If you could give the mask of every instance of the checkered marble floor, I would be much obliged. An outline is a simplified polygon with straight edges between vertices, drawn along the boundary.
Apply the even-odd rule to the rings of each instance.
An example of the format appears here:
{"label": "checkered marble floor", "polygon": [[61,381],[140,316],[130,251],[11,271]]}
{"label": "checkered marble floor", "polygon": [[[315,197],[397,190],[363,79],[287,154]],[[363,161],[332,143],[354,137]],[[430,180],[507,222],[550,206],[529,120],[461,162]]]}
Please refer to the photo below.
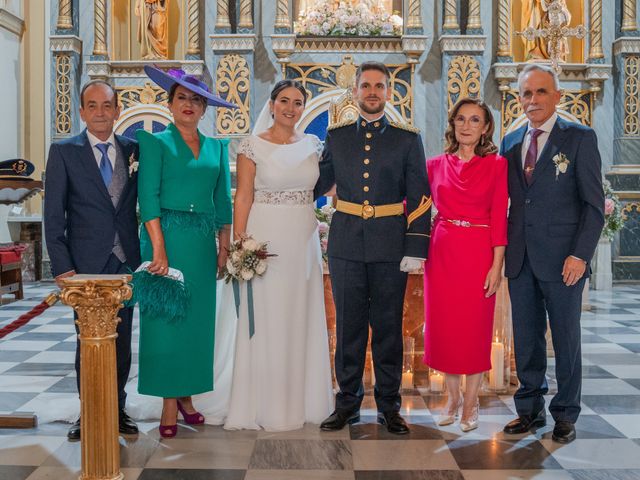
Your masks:
{"label": "checkered marble floor", "polygon": [[[591,311],[583,312],[583,412],[577,424],[578,440],[566,446],[551,441],[552,424],[531,435],[504,436],[502,426],[515,416],[512,397],[489,394],[481,396],[480,428],[464,435],[457,426],[437,427],[435,420],[446,399],[417,389],[404,396],[403,412],[412,425],[411,434],[405,437],[392,436],[375,423],[375,408],[370,394],[365,399],[362,422],[340,432],[326,433],[311,424],[299,431],[276,433],[246,431],[228,432],[219,427],[180,427],[177,439],[160,440],[156,422],[140,422],[141,434],[133,437],[121,437],[121,462],[126,479],[303,480],[327,479],[338,480],[510,479],[521,478],[552,479],[640,479],[640,286],[618,286],[611,292],[590,292]],[[44,403],[76,398],[73,362],[75,339],[71,309],[56,305],[0,342],[0,413],[35,411]],[[67,423],[50,423],[31,430],[0,430],[0,480],[77,479],[80,462],[80,444],[66,441]],[[53,286],[35,283],[26,287],[25,300],[0,307],[0,328],[41,301]],[[555,385],[552,358],[549,373],[552,393]],[[134,333],[134,352],[138,338]]]}

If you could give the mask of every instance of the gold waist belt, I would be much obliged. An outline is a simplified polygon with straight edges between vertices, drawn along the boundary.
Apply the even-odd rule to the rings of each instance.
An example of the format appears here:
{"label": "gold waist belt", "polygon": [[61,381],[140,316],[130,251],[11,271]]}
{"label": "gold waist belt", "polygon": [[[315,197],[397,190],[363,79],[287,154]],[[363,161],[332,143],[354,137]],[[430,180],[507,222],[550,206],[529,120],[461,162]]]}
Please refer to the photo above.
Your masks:
{"label": "gold waist belt", "polygon": [[336,206],[336,210],[343,213],[361,217],[364,219],[379,217],[395,216],[404,214],[404,207],[403,203],[380,205],[359,204],[338,200]]}
{"label": "gold waist belt", "polygon": [[441,216],[442,220],[443,220],[460,227],[479,227],[488,228],[491,226],[487,224],[473,224],[468,221],[464,220],[450,219],[442,218]]}

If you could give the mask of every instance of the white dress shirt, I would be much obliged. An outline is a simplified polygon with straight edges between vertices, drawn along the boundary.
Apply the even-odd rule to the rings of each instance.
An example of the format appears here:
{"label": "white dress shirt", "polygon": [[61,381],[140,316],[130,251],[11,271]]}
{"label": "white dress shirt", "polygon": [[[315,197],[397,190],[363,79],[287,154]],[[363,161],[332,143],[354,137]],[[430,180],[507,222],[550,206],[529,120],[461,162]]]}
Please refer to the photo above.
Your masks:
{"label": "white dress shirt", "polygon": [[87,136],[91,145],[98,167],[99,169],[102,156],[101,152],[96,145],[102,143],[107,143],[110,145],[107,151],[107,155],[111,163],[113,171],[115,169],[116,153],[115,142],[115,136],[113,132],[106,141],[102,141],[88,131],[87,132]]}
{"label": "white dress shirt", "polygon": [[[558,114],[554,112],[554,114],[544,123],[537,129],[543,132],[538,136],[537,141],[538,148],[536,162],[538,159],[544,148],[552,130],[558,118]],[[530,132],[533,128],[529,122],[527,131],[523,142],[521,156],[523,169],[527,153],[531,140],[531,136]]]}

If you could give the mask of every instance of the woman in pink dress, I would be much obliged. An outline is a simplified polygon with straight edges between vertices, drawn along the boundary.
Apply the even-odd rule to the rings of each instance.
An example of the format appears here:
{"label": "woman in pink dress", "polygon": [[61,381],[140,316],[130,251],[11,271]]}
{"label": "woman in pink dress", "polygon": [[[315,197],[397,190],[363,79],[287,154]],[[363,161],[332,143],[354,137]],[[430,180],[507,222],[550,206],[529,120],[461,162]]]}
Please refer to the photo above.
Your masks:
{"label": "woman in pink dress", "polygon": [[[449,397],[444,413],[439,420],[439,425],[453,424],[462,406],[460,427],[464,432],[478,428],[478,392],[481,384],[483,372],[491,368],[490,357],[496,292],[501,281],[506,239],[508,194],[507,189],[507,163],[491,140],[494,130],[494,121],[488,106],[479,99],[463,98],[456,103],[449,114],[447,131],[445,135],[447,146],[444,154],[427,160],[427,168],[433,202],[438,212],[432,231],[428,259],[425,263],[425,361],[430,367],[445,373]],[[466,375],[466,392],[463,400],[460,390],[461,375]]]}

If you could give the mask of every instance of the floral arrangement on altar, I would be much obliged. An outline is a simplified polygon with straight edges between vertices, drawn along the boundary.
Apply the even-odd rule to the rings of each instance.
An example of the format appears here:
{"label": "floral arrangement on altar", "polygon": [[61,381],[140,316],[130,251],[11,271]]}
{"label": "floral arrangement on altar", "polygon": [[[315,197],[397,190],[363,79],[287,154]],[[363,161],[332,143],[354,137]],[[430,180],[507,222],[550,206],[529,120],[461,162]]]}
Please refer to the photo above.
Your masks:
{"label": "floral arrangement on altar", "polygon": [[316,218],[318,222],[318,228],[320,240],[322,255],[324,264],[327,265],[328,259],[327,254],[327,250],[329,231],[332,217],[335,212],[335,208],[327,204],[320,208],[315,209]]}
{"label": "floral arrangement on altar", "polygon": [[619,198],[614,192],[609,181],[603,178],[603,185],[605,197],[604,213],[605,215],[605,222],[603,230],[601,234],[601,238],[606,238],[612,241],[616,233],[622,229],[625,221],[625,218],[622,213],[622,207]]}
{"label": "floral arrangement on altar", "polygon": [[298,19],[294,24],[295,33],[299,35],[330,36],[398,36],[402,34],[403,19],[395,12],[391,14],[381,7],[370,7],[371,2],[360,1],[355,5],[329,0],[320,0],[313,7],[306,11],[301,11]]}

